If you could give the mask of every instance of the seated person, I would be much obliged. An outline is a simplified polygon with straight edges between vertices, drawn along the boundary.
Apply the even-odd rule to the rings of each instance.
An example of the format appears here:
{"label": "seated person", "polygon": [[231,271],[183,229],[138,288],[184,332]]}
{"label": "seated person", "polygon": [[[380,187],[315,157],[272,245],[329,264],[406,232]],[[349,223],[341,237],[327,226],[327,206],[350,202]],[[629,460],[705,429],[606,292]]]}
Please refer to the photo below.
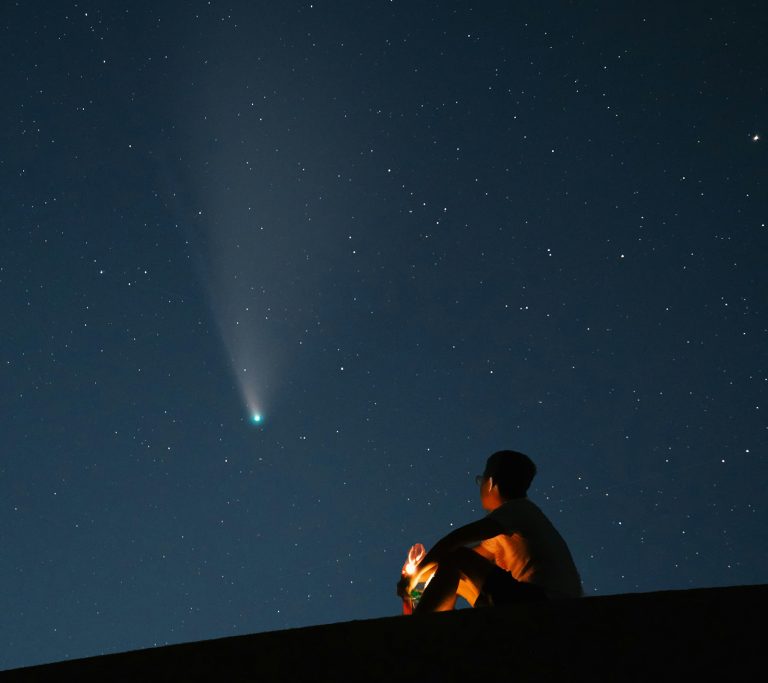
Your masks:
{"label": "seated person", "polygon": [[420,562],[414,574],[401,580],[397,587],[400,595],[408,594],[419,583],[431,579],[416,608],[415,614],[453,609],[459,594],[475,607],[562,598],[580,597],[582,593],[581,581],[570,552],[564,540],[546,516],[527,496],[527,491],[536,473],[536,465],[525,455],[515,451],[498,451],[488,458],[484,473],[476,478],[480,491],[481,504],[489,513],[486,517],[455,530],[439,540]]}

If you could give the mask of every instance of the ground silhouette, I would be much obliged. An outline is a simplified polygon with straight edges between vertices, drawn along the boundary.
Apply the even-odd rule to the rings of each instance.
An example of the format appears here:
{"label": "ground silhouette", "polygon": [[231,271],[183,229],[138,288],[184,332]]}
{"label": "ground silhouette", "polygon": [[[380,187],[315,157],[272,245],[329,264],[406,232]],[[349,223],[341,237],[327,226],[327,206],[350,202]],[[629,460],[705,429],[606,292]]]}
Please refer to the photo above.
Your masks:
{"label": "ground silhouette", "polygon": [[768,600],[768,585],[760,585],[596,597],[426,615],[347,622],[176,645],[13,670],[1,673],[2,680],[35,681],[322,681],[343,680],[384,681],[479,680],[489,675],[491,680],[536,681],[567,680],[643,681],[684,680],[727,674],[729,680],[745,680],[764,667],[764,622]]}

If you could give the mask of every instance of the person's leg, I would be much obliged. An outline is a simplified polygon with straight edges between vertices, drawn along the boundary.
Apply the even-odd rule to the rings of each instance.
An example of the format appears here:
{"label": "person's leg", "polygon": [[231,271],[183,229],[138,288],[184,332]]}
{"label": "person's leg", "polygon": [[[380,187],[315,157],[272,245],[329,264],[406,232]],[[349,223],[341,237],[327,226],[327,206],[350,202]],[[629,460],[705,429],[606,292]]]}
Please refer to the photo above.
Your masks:
{"label": "person's leg", "polygon": [[483,583],[491,570],[495,565],[491,562],[468,548],[462,547],[449,554],[446,558],[439,563],[437,570],[421,598],[414,613],[424,613],[451,610],[455,606],[459,584],[462,579],[472,584],[478,592],[482,590]]}
{"label": "person's leg", "polygon": [[546,592],[540,586],[515,580],[511,574],[498,567],[493,567],[486,578],[478,601],[484,605],[501,605],[518,603],[535,602],[547,600]]}

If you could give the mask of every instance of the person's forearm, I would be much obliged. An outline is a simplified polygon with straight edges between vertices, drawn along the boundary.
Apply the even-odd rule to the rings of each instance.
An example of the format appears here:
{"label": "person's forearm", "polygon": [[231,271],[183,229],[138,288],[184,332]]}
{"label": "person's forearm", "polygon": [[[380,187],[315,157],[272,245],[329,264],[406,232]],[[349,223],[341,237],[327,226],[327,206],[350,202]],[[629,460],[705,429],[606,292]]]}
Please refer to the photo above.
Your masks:
{"label": "person's forearm", "polygon": [[[443,556],[460,547],[475,544],[492,537],[502,532],[497,523],[488,517],[461,527],[452,531],[437,542],[420,562],[417,574],[421,574],[421,569],[431,565],[439,563]],[[416,585],[413,581],[411,585]]]}
{"label": "person's forearm", "polygon": [[463,546],[474,545],[486,539],[496,535],[500,532],[492,522],[486,518],[458,528],[448,534],[435,545],[441,545],[441,552],[449,552]]}
{"label": "person's forearm", "polygon": [[456,529],[451,532],[438,541],[429,551],[422,560],[419,566],[424,567],[439,562],[445,554],[463,546],[476,543],[492,535],[488,531],[488,523],[483,519],[481,522],[475,522]]}
{"label": "person's forearm", "polygon": [[448,534],[444,538],[446,547],[446,551],[451,551],[463,546],[474,544],[482,540],[482,534],[479,532],[476,524],[474,523],[456,529]]}

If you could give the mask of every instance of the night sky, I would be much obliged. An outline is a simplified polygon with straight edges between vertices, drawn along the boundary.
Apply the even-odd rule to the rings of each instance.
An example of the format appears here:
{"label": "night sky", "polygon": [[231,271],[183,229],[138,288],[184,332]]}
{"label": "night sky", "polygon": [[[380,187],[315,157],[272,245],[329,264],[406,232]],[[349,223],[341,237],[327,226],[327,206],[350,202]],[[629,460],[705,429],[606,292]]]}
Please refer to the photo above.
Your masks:
{"label": "night sky", "polygon": [[567,538],[589,595],[757,583],[768,581],[768,421],[768,316],[765,277],[768,252],[768,11],[762,2],[347,2],[143,1],[120,3],[6,0],[0,13],[0,304],[3,322],[0,337],[0,668],[267,630],[399,614],[395,585],[408,549],[483,515],[473,479],[495,449],[526,451],[540,467],[531,494]]}

